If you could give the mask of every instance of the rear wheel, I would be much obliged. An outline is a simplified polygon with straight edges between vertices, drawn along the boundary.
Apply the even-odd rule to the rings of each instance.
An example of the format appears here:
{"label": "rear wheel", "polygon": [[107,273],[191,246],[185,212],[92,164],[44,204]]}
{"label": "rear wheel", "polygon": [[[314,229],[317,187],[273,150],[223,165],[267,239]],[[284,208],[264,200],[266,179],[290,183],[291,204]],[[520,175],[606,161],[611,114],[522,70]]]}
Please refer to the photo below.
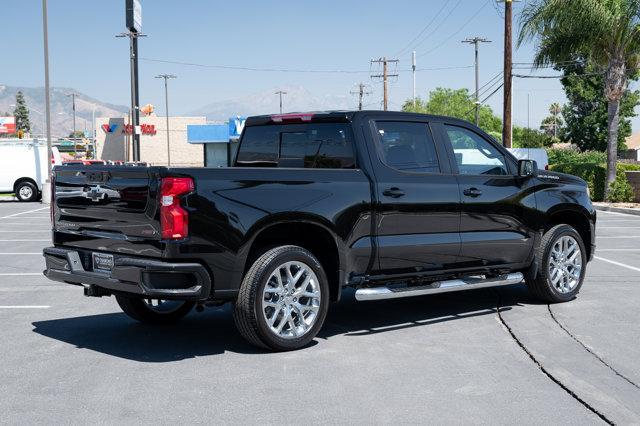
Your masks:
{"label": "rear wheel", "polygon": [[147,323],[164,324],[175,322],[187,315],[196,304],[193,302],[156,299],[144,299],[120,295],[116,295],[117,302],[125,314],[138,321]]}
{"label": "rear wheel", "polygon": [[18,200],[24,202],[30,202],[38,200],[38,190],[35,184],[29,181],[24,181],[16,185],[15,191],[15,195]]}
{"label": "rear wheel", "polygon": [[329,297],[328,281],[320,263],[308,250],[297,246],[281,246],[267,251],[254,262],[243,280],[234,310],[234,320],[239,331],[249,342],[257,346],[278,351],[294,350],[305,346],[314,338],[322,326],[328,309]]}
{"label": "rear wheel", "polygon": [[568,301],[574,299],[581,287],[585,276],[587,259],[584,244],[578,232],[572,226],[561,224],[550,229],[544,235],[536,256],[539,264],[537,276],[533,278],[527,278],[527,285],[532,294],[545,302],[555,303]]}

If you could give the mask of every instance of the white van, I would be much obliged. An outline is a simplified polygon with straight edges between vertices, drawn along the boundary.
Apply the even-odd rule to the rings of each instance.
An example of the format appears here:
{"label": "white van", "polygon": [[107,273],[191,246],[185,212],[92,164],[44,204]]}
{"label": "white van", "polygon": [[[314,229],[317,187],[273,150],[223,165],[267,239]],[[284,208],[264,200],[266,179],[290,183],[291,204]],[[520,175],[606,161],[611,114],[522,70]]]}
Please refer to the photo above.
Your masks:
{"label": "white van", "polygon": [[53,158],[48,160],[46,142],[36,140],[0,139],[0,193],[13,193],[19,201],[35,201],[40,198],[42,187],[47,178],[47,161],[52,161],[52,165],[61,165],[61,158],[57,148],[52,148]]}
{"label": "white van", "polygon": [[536,161],[539,170],[548,170],[548,156],[547,151],[543,148],[507,148],[513,154],[516,159],[521,160],[527,159]]}

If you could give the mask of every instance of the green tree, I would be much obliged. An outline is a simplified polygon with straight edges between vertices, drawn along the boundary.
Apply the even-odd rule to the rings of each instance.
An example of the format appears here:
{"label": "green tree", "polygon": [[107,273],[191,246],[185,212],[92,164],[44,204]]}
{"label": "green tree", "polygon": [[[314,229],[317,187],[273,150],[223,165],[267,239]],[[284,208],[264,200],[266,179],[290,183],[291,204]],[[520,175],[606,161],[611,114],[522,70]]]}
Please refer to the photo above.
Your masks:
{"label": "green tree", "polygon": [[[402,108],[403,111],[448,116],[466,120],[472,122],[475,120],[475,99],[471,93],[466,89],[437,88],[429,93],[429,98],[426,102],[418,98],[414,108],[413,99],[406,100]],[[501,119],[495,115],[489,106],[483,105],[480,107],[479,126],[488,133],[497,132],[501,132]]]}
{"label": "green tree", "polygon": [[82,131],[76,130],[75,132],[71,131],[68,137],[69,138],[84,138],[84,132]]}
{"label": "green tree", "polygon": [[[567,125],[562,129],[561,138],[576,145],[582,151],[594,150],[603,152],[607,150],[608,136],[608,103],[602,91],[604,84],[604,76],[596,72],[597,67],[588,63],[582,58],[577,58],[575,62],[565,64],[557,68],[563,71],[565,78],[561,79],[568,101],[561,112]],[[617,138],[617,150],[626,149],[625,138],[631,135],[632,130],[630,118],[635,117],[634,108],[640,101],[640,92],[626,89],[620,100],[618,133]],[[637,73],[628,77],[633,80],[637,80]]]}
{"label": "green tree", "polygon": [[582,54],[604,70],[604,95],[607,100],[607,135],[607,175],[604,198],[608,200],[610,185],[615,182],[620,112],[620,102],[627,88],[627,75],[637,68],[640,48],[640,0],[534,0],[527,4],[522,12],[519,44],[534,39],[538,40],[534,61],[537,66],[548,64],[561,64]]}
{"label": "green tree", "polygon": [[22,130],[25,133],[30,131],[31,127],[29,116],[29,111],[26,106],[26,104],[23,93],[19,90],[16,95],[16,105],[13,114],[15,118],[16,124],[16,131]]}
{"label": "green tree", "polygon": [[542,148],[551,146],[555,140],[550,136],[544,132],[524,127],[513,126],[513,146],[517,148]]}

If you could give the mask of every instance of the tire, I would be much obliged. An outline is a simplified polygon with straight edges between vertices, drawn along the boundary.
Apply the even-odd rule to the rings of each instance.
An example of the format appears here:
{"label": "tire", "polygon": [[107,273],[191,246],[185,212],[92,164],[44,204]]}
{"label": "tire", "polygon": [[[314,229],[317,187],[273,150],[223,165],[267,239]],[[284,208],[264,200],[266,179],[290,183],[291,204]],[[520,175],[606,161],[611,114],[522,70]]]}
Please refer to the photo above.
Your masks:
{"label": "tire", "polygon": [[262,254],[252,265],[244,277],[234,308],[234,320],[237,328],[241,335],[254,346],[275,351],[288,351],[304,347],[314,338],[322,326],[328,309],[329,299],[329,289],[327,277],[321,265],[312,253],[302,247],[287,245],[271,249]]}
{"label": "tire", "polygon": [[[116,295],[116,300],[123,312],[133,319],[144,323],[157,324],[170,324],[176,322],[185,316],[191,311],[195,304],[194,302],[182,301],[163,301],[155,300],[151,301],[136,297],[130,297],[122,295]],[[150,305],[150,302],[158,303],[157,306]]]}
{"label": "tire", "polygon": [[22,202],[32,202],[38,200],[39,192],[35,184],[29,181],[21,181],[15,188],[15,195],[18,200]]}
{"label": "tire", "polygon": [[[572,226],[561,224],[553,227],[545,233],[536,254],[536,258],[538,262],[538,271],[536,277],[527,277],[526,283],[531,294],[537,298],[547,303],[559,303],[569,301],[575,298],[582,286],[586,270],[587,260],[585,246],[579,233]],[[578,272],[575,262],[572,262],[572,258],[579,262],[580,267]],[[579,249],[580,253],[576,254],[574,249]],[[562,251],[563,247],[567,247],[567,252]],[[563,252],[562,256],[557,257],[559,252]],[[566,273],[562,272],[561,268],[565,268]],[[561,266],[555,268],[553,264]],[[565,256],[566,252],[570,255]]]}

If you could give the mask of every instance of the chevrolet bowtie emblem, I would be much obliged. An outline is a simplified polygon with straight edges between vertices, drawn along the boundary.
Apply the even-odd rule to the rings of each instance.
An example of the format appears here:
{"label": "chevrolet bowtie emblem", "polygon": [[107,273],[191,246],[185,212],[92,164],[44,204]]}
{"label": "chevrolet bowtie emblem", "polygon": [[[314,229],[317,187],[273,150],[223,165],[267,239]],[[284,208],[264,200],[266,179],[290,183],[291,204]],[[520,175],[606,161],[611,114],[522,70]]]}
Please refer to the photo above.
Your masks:
{"label": "chevrolet bowtie emblem", "polygon": [[84,197],[90,199],[94,202],[98,202],[102,200],[106,199],[107,195],[106,191],[103,190],[100,186],[101,185],[97,185],[93,187],[92,187],[87,191],[84,192]]}

